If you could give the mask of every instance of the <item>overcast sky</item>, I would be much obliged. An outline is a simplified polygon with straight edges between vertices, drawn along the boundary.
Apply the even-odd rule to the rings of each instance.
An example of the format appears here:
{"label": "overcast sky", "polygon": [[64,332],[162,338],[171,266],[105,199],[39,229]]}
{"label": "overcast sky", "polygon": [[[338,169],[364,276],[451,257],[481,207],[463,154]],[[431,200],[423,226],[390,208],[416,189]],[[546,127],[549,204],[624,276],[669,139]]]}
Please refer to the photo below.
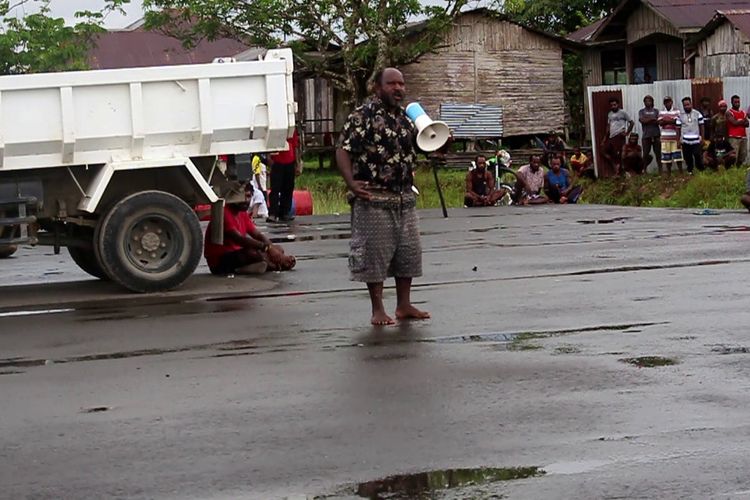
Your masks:
{"label": "overcast sky", "polygon": [[[91,11],[101,9],[106,2],[103,0],[51,0],[52,15],[61,16],[73,22],[75,12],[86,9]],[[113,13],[107,18],[106,27],[113,29],[124,27],[138,20],[142,17],[142,0],[131,0],[130,4],[125,8],[126,15],[122,15]],[[444,0],[423,0],[424,3],[437,5],[444,4]],[[34,11],[33,2],[22,7],[26,12]],[[485,3],[481,0],[474,0],[469,4],[480,4]],[[18,15],[22,15],[21,11]]]}

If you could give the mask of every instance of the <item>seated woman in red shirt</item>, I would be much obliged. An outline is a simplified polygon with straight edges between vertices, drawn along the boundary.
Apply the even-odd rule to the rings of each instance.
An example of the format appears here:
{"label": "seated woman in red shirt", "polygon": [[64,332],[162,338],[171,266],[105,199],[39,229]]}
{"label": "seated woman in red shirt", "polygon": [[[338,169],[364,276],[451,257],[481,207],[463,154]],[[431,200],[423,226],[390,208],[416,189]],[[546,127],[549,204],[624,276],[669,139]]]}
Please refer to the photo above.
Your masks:
{"label": "seated woman in red shirt", "polygon": [[235,274],[258,274],[267,271],[279,271],[292,269],[296,263],[296,259],[292,256],[285,255],[281,247],[272,244],[268,237],[258,230],[249,215],[248,210],[251,197],[244,187],[236,187],[225,196],[224,221],[224,243],[220,245],[211,242],[212,221],[208,226],[205,237],[204,254],[212,274],[220,275]]}

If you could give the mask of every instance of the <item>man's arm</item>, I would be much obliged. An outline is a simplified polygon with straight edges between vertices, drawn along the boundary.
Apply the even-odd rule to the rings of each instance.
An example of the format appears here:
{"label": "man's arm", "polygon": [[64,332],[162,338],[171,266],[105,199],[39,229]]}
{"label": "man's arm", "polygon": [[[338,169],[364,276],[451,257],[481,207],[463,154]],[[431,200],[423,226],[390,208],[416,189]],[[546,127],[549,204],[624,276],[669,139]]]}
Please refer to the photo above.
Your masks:
{"label": "man's arm", "polygon": [[261,235],[264,239],[257,239],[251,236],[251,233],[243,235],[237,229],[230,229],[225,232],[225,237],[245,249],[264,250],[268,244],[270,246],[270,242],[265,236]]}
{"label": "man's arm", "polygon": [[642,113],[639,112],[639,122],[643,125],[648,125],[654,123],[658,123],[658,118],[656,117],[647,117]]}
{"label": "man's arm", "polygon": [[736,119],[729,109],[728,111],[727,109],[726,115],[725,113],[726,119],[731,125],[736,126],[742,126],[745,124],[741,121]]}
{"label": "man's arm", "polygon": [[604,136],[601,141],[601,146],[604,146],[608,137],[609,137],[610,133],[610,125],[609,121],[608,121],[606,126]]}
{"label": "man's arm", "polygon": [[485,175],[485,176],[488,188],[490,192],[494,191],[495,187],[495,179],[493,174],[486,170]]}
{"label": "man's arm", "polygon": [[632,131],[634,127],[634,122],[631,118],[628,122],[628,127],[627,129],[626,136],[630,134]]}

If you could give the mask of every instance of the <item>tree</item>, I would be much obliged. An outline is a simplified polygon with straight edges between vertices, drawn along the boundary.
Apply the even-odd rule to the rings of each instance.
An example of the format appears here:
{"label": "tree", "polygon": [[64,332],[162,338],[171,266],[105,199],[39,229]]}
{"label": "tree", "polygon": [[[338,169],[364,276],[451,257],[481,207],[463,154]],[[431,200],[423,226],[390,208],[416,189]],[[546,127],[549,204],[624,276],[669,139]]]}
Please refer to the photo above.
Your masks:
{"label": "tree", "polygon": [[[526,25],[564,36],[594,22],[608,14],[619,4],[620,0],[569,0],[562,2],[558,0],[507,0],[504,4],[504,13],[510,17]],[[565,101],[571,118],[571,127],[579,137],[584,137],[584,109],[583,66],[580,54],[574,53],[566,53],[563,57],[563,76]]]}
{"label": "tree", "polygon": [[18,0],[12,4],[9,0],[0,0],[0,17],[4,20],[0,27],[0,74],[10,74],[87,69],[87,53],[92,45],[95,35],[103,31],[102,24],[107,14],[119,8],[130,0],[108,0],[106,5],[101,11],[81,11],[76,13],[77,23],[72,26],[66,25],[65,19],[50,16],[49,0],[43,0],[37,13],[22,15],[21,8],[30,0]]}
{"label": "tree", "polygon": [[[188,47],[201,39],[232,38],[251,46],[276,47],[289,44],[294,50],[297,67],[327,79],[341,92],[349,106],[359,101],[366,93],[364,82],[372,78],[375,69],[390,65],[401,65],[414,62],[427,53],[436,49],[458,13],[471,0],[445,0],[442,6],[428,6],[416,0],[145,0],[147,28],[160,30],[182,40]],[[405,42],[407,22],[415,18],[426,19],[420,30],[413,30]]]}

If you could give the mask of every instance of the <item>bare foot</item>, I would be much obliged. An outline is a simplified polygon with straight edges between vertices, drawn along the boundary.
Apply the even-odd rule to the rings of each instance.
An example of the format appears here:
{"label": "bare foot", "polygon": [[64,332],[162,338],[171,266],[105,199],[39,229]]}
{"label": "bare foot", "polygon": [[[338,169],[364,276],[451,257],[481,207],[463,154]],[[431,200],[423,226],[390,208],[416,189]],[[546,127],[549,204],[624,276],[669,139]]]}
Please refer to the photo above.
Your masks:
{"label": "bare foot", "polygon": [[401,320],[412,319],[422,320],[431,318],[430,313],[418,309],[413,306],[414,305],[410,305],[402,308],[397,308],[395,314],[397,319]]}
{"label": "bare foot", "polygon": [[383,311],[373,313],[371,320],[371,324],[377,326],[381,326],[394,325],[395,321]]}

